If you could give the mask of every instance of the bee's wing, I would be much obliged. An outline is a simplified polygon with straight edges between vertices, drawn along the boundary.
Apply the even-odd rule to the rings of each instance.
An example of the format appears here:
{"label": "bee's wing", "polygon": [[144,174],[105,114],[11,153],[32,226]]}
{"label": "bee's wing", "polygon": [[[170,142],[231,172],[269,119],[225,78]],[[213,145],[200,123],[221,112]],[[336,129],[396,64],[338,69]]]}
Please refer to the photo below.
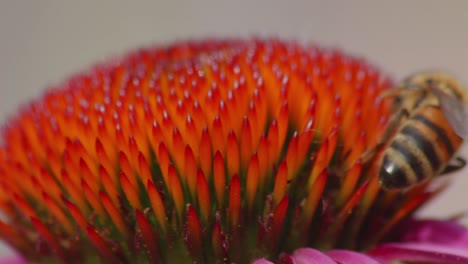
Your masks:
{"label": "bee's wing", "polygon": [[441,109],[445,117],[454,130],[457,134],[459,136],[464,139],[468,139],[468,110],[467,106],[463,104],[463,102],[452,97],[446,95],[439,91],[437,91],[436,94],[439,99]]}

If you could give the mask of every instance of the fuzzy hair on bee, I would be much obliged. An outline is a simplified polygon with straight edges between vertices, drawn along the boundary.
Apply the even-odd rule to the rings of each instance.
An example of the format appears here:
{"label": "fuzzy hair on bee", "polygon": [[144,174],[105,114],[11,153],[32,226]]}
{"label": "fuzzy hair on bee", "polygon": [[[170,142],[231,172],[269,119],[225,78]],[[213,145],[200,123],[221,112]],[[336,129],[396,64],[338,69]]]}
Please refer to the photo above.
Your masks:
{"label": "fuzzy hair on bee", "polygon": [[[402,81],[395,87],[380,94],[383,99],[392,98],[394,103],[394,115],[389,123],[387,130],[377,147],[369,154],[378,165],[378,175],[381,186],[385,189],[408,189],[438,175],[448,173],[463,168],[465,164],[464,159],[454,157],[468,135],[467,110],[467,97],[465,89],[455,77],[443,72],[422,72],[410,76]],[[457,164],[450,164],[452,160],[457,160]]]}

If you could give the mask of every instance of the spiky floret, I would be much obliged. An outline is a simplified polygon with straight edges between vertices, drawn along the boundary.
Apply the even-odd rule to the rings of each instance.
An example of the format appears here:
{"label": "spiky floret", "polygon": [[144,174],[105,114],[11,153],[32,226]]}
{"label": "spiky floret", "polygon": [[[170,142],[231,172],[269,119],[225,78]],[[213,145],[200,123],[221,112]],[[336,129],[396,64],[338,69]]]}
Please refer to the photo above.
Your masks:
{"label": "spiky floret", "polygon": [[276,257],[281,252],[307,245],[322,249],[337,247],[364,249],[387,237],[392,227],[437,192],[428,190],[426,184],[405,193],[380,191],[374,167],[363,166],[360,157],[364,151],[374,146],[385,128],[390,112],[390,103],[378,99],[378,94],[391,85],[375,68],[360,59],[343,54],[339,51],[270,39],[266,40],[211,40],[199,42],[181,42],[165,47],[142,49],[110,63],[97,65],[89,71],[73,77],[29,105],[7,123],[3,133],[4,144],[0,149],[0,207],[6,218],[0,225],[0,235],[31,260],[47,262],[53,259],[79,263],[94,263],[98,255],[107,263],[128,262],[148,263],[153,262],[179,263],[183,261],[244,263],[258,256]]}

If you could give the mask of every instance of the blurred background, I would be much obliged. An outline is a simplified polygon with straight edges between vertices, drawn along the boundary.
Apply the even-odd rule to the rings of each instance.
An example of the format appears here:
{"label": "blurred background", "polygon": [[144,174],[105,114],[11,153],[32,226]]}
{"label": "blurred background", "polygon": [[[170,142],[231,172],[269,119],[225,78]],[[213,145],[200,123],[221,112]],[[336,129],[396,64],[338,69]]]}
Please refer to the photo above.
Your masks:
{"label": "blurred background", "polygon": [[[461,0],[443,1],[431,0],[407,1],[403,0],[383,1],[364,0],[354,1],[256,1],[252,0],[224,1],[215,0],[209,1],[103,1],[90,0],[70,1],[30,1],[0,0],[0,122],[4,122],[7,116],[12,115],[19,106],[42,93],[47,86],[58,83],[69,75],[90,65],[138,47],[190,38],[234,36],[245,37],[254,36],[276,36],[340,48],[352,54],[364,57],[390,76],[397,79],[415,71],[426,69],[444,69],[457,75],[464,83],[468,83],[468,1]],[[457,175],[457,183],[422,211],[421,215],[446,217],[468,210],[468,168]],[[0,255],[10,254],[1,246]],[[467,147],[462,151],[468,154]],[[468,218],[463,221],[468,224]]]}

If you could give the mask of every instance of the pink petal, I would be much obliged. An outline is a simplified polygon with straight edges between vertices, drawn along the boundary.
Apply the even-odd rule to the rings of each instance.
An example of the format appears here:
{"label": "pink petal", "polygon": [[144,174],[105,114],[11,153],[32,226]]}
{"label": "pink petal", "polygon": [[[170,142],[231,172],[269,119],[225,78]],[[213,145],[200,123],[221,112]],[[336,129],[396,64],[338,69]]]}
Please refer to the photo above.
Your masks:
{"label": "pink petal", "polygon": [[2,252],[1,256],[0,257],[0,264],[27,264],[27,260],[26,262],[23,257],[19,254],[12,248],[6,244],[4,242],[0,241],[0,252]]}
{"label": "pink petal", "polygon": [[0,264],[27,264],[27,263],[24,259],[19,256],[6,256],[8,257],[4,257],[0,258]]}
{"label": "pink petal", "polygon": [[377,259],[384,261],[423,261],[429,263],[437,263],[464,264],[468,263],[468,250],[463,250],[459,248],[428,243],[390,243],[381,245],[370,251],[367,254]]}
{"label": "pink petal", "polygon": [[424,220],[412,220],[403,225],[399,229],[400,236],[402,242],[426,242],[453,246],[462,247],[468,250],[468,229],[461,225],[453,221]]}
{"label": "pink petal", "polygon": [[274,264],[274,263],[263,258],[259,259],[257,259],[250,263],[253,264]]}
{"label": "pink petal", "polygon": [[383,262],[378,262],[378,261],[372,258],[361,253],[356,252],[348,250],[331,250],[326,253],[327,255],[337,262],[341,264],[380,264]]}
{"label": "pink petal", "polygon": [[309,248],[302,248],[294,251],[292,255],[292,259],[293,259],[295,264],[336,264],[336,262],[322,252],[315,249]]}

